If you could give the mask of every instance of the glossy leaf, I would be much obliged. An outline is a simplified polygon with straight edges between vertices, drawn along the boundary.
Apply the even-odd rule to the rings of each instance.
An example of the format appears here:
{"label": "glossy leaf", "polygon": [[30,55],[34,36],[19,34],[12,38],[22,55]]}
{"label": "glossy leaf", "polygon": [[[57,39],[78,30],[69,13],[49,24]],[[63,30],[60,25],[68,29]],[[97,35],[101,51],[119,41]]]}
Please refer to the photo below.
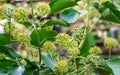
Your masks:
{"label": "glossy leaf", "polygon": [[10,75],[22,75],[24,73],[25,69],[23,66],[19,66],[15,65],[11,67],[10,67],[8,71]]}
{"label": "glossy leaf", "polygon": [[115,75],[120,75],[120,58],[117,58],[109,60],[108,61],[107,63],[108,65],[112,70],[114,74]]}
{"label": "glossy leaf", "polygon": [[3,45],[10,44],[10,37],[9,39],[10,35],[8,34],[0,34],[0,45]]}
{"label": "glossy leaf", "polygon": [[26,22],[19,22],[19,23],[24,25],[27,26],[32,26],[32,24],[28,21],[24,21]]}
{"label": "glossy leaf", "polygon": [[94,5],[98,10],[101,14],[101,19],[108,21],[115,22],[116,23],[120,23],[120,12],[114,4],[108,1],[105,2],[100,5],[98,3],[94,3]]}
{"label": "glossy leaf", "polygon": [[88,33],[85,40],[83,45],[81,49],[80,50],[81,54],[79,55],[83,56],[87,56],[89,53],[89,49],[92,48],[90,47],[95,45],[95,41],[93,36],[92,33]]}
{"label": "glossy leaf", "polygon": [[65,10],[60,14],[61,19],[62,19],[68,23],[72,23],[76,22],[79,18],[88,13],[87,12],[86,10],[82,10],[79,12],[73,9],[74,8],[70,8]]}
{"label": "glossy leaf", "polygon": [[[66,8],[71,7],[75,5],[77,5],[77,1],[73,0],[58,0],[56,1],[54,0],[54,2],[50,3],[54,5],[51,5],[51,14],[59,11]],[[52,0],[52,1],[53,1],[53,0]]]}
{"label": "glossy leaf", "polygon": [[48,26],[51,25],[58,25],[67,27],[69,26],[71,26],[66,23],[67,22],[62,21],[52,20],[48,20],[42,27]]}
{"label": "glossy leaf", "polygon": [[15,57],[20,58],[22,57],[14,51],[16,50],[12,50],[14,49],[7,47],[9,46],[0,46],[0,52],[5,54],[6,55],[10,57],[14,57],[17,58]]}
{"label": "glossy leaf", "polygon": [[37,35],[35,29],[30,36],[31,38],[31,44],[36,45],[34,46],[38,46],[38,37],[37,36],[39,36],[40,41],[42,41],[46,39],[48,40],[52,40],[51,41],[55,39],[54,37],[57,35],[57,32],[53,31],[50,31],[43,28],[43,29],[37,31],[38,33],[38,35]]}
{"label": "glossy leaf", "polygon": [[55,71],[54,63],[55,65],[55,63],[53,59],[50,54],[46,55],[48,54],[44,55],[42,55],[43,60],[46,66],[50,68],[51,68],[51,70]]}

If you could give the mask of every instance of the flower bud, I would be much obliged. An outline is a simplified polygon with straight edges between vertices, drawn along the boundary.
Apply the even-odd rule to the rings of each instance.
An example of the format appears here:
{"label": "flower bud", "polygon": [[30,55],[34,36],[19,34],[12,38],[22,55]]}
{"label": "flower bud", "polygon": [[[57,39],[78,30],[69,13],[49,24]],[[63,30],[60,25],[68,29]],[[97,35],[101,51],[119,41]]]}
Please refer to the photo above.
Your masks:
{"label": "flower bud", "polygon": [[56,50],[56,48],[55,44],[50,41],[46,41],[43,45],[42,47],[44,51],[45,49],[45,52],[50,53],[48,52],[52,52]]}
{"label": "flower bud", "polygon": [[21,22],[26,20],[28,18],[29,14],[27,10],[28,9],[26,9],[23,7],[20,7],[16,8],[13,12],[13,18],[17,21]]}
{"label": "flower bud", "polygon": [[5,54],[0,52],[0,60],[4,59],[6,56]]}
{"label": "flower bud", "polygon": [[117,41],[115,39],[111,38],[106,38],[104,41],[104,46],[110,49],[117,47]]}
{"label": "flower bud", "polygon": [[69,68],[68,63],[65,59],[61,59],[61,60],[56,62],[55,64],[55,68],[56,68],[58,72],[63,73],[67,72]]}
{"label": "flower bud", "polygon": [[35,9],[35,13],[40,16],[44,16],[50,13],[50,6],[46,3],[40,2]]}
{"label": "flower bud", "polygon": [[101,54],[102,53],[101,49],[97,46],[93,46],[95,47],[90,48],[89,53],[92,54]]}

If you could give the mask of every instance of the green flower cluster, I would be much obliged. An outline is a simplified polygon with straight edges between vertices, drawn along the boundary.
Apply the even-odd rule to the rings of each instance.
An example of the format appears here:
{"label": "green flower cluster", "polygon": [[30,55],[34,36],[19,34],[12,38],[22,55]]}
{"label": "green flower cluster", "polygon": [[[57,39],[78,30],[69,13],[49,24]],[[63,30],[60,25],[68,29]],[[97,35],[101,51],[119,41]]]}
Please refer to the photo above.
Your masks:
{"label": "green flower cluster", "polygon": [[71,30],[72,34],[72,37],[76,40],[80,42],[84,39],[85,39],[85,34],[84,36],[85,28],[86,27],[82,27],[80,28],[75,28]]}
{"label": "green flower cluster", "polygon": [[89,62],[90,64],[91,62],[94,66],[99,67],[97,66],[101,65],[102,59],[101,60],[100,56],[93,54],[89,55],[88,54],[87,58]]}
{"label": "green flower cluster", "polygon": [[68,63],[66,60],[67,59],[61,59],[61,60],[56,62],[55,65],[55,67],[59,73],[63,73],[67,72],[69,68]]}
{"label": "green flower cluster", "polygon": [[95,47],[90,48],[89,53],[92,54],[97,54],[95,55],[100,54],[102,53],[102,50],[97,46],[93,46]]}
{"label": "green flower cluster", "polygon": [[4,29],[4,31],[7,33],[9,33],[9,29],[12,31],[14,31],[15,27],[16,26],[12,23],[10,23],[10,29],[9,27],[9,23],[7,21],[4,25],[3,23]]}
{"label": "green flower cluster", "polygon": [[37,59],[39,54],[37,53],[39,53],[38,50],[39,52],[38,48],[32,45],[30,45],[26,47],[25,50],[26,52],[27,50],[27,58],[31,60],[32,61],[38,60]]}
{"label": "green flower cluster", "polygon": [[30,43],[30,37],[26,32],[25,34],[24,30],[16,29],[12,32],[13,41],[14,40],[18,42],[22,45],[29,45]]}
{"label": "green flower cluster", "polygon": [[61,33],[57,35],[56,38],[55,42],[59,45],[65,47],[65,48],[69,46],[67,45],[69,45],[71,40],[70,41],[70,36],[67,34],[65,33]]}
{"label": "green flower cluster", "polygon": [[50,13],[50,6],[46,3],[40,2],[35,9],[35,13],[40,16],[44,16]]}
{"label": "green flower cluster", "polygon": [[72,40],[69,44],[67,48],[67,51],[69,55],[76,55],[80,53],[78,47],[78,42],[76,40]]}
{"label": "green flower cluster", "polygon": [[23,7],[20,7],[16,8],[13,12],[13,17],[16,21],[20,22],[24,21],[28,18],[29,14],[27,10],[28,9],[26,9]]}
{"label": "green flower cluster", "polygon": [[71,55],[77,55],[79,52],[78,46],[78,42],[76,40],[72,39],[71,39],[69,35],[65,33],[61,33],[57,35],[55,42],[59,45],[67,49],[68,54]]}
{"label": "green flower cluster", "polygon": [[42,48],[45,52],[49,53],[50,52],[54,52],[56,49],[56,47],[54,43],[50,41],[46,41],[43,45]]}
{"label": "green flower cluster", "polygon": [[117,47],[118,44],[116,40],[112,38],[106,38],[104,41],[104,46],[110,49]]}

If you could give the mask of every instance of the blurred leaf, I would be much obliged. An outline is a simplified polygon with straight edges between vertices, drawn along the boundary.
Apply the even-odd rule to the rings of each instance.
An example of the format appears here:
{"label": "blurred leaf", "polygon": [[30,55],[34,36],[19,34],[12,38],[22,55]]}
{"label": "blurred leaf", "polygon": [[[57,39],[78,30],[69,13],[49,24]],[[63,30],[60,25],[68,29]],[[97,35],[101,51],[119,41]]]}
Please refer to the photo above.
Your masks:
{"label": "blurred leaf", "polygon": [[14,49],[7,47],[9,46],[0,46],[0,52],[5,54],[6,55],[10,57],[14,57],[17,58],[15,57],[20,58],[22,57],[14,51],[16,50],[12,50]]}
{"label": "blurred leaf", "polygon": [[23,66],[19,66],[15,65],[11,67],[10,67],[8,71],[10,75],[22,75],[24,73],[25,69]]}
{"label": "blurred leaf", "polygon": [[[53,41],[54,40],[56,35],[57,35],[57,32],[55,31],[50,30],[52,31],[48,30],[47,30],[43,28],[44,29],[41,29],[37,31],[38,33],[38,34],[40,41],[42,41],[46,39],[49,40]],[[38,46],[38,38],[35,30],[31,33],[30,38],[31,36],[31,44],[36,45],[34,46]]]}
{"label": "blurred leaf", "polygon": [[116,23],[120,23],[120,12],[114,4],[108,1],[105,2],[100,5],[98,4],[100,3],[94,3],[94,5],[98,10],[101,14],[101,19],[108,21],[115,22]]}
{"label": "blurred leaf", "polygon": [[51,70],[55,71],[55,66],[54,65],[55,63],[53,59],[50,54],[44,54],[46,55],[42,55],[43,60],[46,66],[50,68],[51,68]]}
{"label": "blurred leaf", "polygon": [[10,35],[8,34],[0,34],[0,45],[3,45],[10,44],[10,37],[9,39]]}
{"label": "blurred leaf", "polygon": [[112,70],[114,74],[115,75],[120,75],[120,58],[117,58],[109,60],[108,61],[107,63],[108,65]]}
{"label": "blurred leaf", "polygon": [[62,19],[68,23],[72,23],[76,22],[79,18],[88,13],[87,12],[86,10],[81,10],[80,13],[72,8],[69,8],[65,10],[60,14],[61,19]]}
{"label": "blurred leaf", "polygon": [[53,4],[58,0],[51,0],[49,4],[51,8],[53,5]]}
{"label": "blurred leaf", "polygon": [[101,60],[102,63],[101,64],[98,69],[101,71],[101,70],[108,74],[113,74],[113,72],[111,68],[107,65],[107,61],[105,60]]}
{"label": "blurred leaf", "polygon": [[90,47],[95,45],[95,41],[93,36],[92,33],[88,33],[85,40],[83,45],[81,49],[80,48],[80,52],[81,54],[79,55],[83,56],[87,56],[89,53],[89,49],[92,48]]}
{"label": "blurred leaf", "polygon": [[50,3],[51,7],[51,14],[52,14],[66,8],[71,7],[75,5],[77,5],[77,1],[73,0],[59,0],[55,1],[57,0],[52,0],[51,5]]}
{"label": "blurred leaf", "polygon": [[28,21],[24,21],[26,22],[19,22],[19,23],[24,25],[27,26],[32,26],[32,24]]}
{"label": "blurred leaf", "polygon": [[5,71],[3,72],[8,72],[8,68],[12,65],[16,64],[16,62],[15,61],[11,59],[12,60],[2,59],[4,60],[0,60],[0,70]]}
{"label": "blurred leaf", "polygon": [[4,72],[0,70],[0,75],[8,75],[4,73]]}
{"label": "blurred leaf", "polygon": [[52,20],[48,20],[43,27],[51,25],[58,25],[67,27],[69,26],[71,26],[66,23],[67,22],[62,21]]}

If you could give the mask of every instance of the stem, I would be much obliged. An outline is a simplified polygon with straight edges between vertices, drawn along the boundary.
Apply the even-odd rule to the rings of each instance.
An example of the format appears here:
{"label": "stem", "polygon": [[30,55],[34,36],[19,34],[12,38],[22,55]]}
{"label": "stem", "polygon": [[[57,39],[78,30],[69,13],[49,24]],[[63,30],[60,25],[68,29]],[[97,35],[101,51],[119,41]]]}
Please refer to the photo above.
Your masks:
{"label": "stem", "polygon": [[77,70],[76,59],[74,56],[74,60],[75,70]]}
{"label": "stem", "polygon": [[10,37],[9,35],[10,43],[10,47],[12,47],[11,36],[11,22],[12,12],[13,11],[9,10],[10,11],[8,17],[9,30],[9,33]]}
{"label": "stem", "polygon": [[30,0],[30,2],[32,14],[33,23],[32,24],[34,28],[35,32],[37,36],[38,43],[39,55],[39,62],[41,65],[41,55],[42,57],[41,52],[41,46],[40,41],[39,34],[37,30],[37,28],[35,24],[36,18],[34,15],[33,8],[33,0]]}
{"label": "stem", "polygon": [[109,59],[111,59],[111,53],[112,49],[109,49]]}

